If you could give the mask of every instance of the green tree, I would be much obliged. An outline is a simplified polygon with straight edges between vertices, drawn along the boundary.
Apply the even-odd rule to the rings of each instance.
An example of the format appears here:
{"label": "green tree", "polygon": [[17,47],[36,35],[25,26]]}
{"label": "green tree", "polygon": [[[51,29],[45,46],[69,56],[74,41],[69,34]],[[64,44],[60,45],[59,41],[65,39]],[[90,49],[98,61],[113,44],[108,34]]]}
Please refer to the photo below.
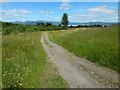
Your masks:
{"label": "green tree", "polygon": [[64,27],[64,29],[67,29],[68,23],[69,23],[68,18],[68,17],[67,13],[64,13],[62,17],[61,23]]}

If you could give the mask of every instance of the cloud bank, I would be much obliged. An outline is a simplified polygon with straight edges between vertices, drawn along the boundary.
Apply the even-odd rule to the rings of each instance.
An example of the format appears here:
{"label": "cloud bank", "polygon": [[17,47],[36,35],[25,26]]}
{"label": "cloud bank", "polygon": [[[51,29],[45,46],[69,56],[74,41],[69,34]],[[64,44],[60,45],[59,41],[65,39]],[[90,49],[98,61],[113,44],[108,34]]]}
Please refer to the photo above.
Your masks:
{"label": "cloud bank", "polygon": [[60,9],[63,10],[68,10],[73,6],[71,4],[67,2],[63,2],[60,6]]}
{"label": "cloud bank", "polygon": [[71,18],[70,19],[69,17],[70,21],[88,22],[89,21],[90,22],[94,22],[98,21],[102,22],[106,21],[109,22],[118,21],[118,11],[114,9],[110,9],[107,5],[101,5],[103,6],[99,6],[87,9],[85,14],[78,13],[74,13],[74,11],[71,16],[70,14]]}

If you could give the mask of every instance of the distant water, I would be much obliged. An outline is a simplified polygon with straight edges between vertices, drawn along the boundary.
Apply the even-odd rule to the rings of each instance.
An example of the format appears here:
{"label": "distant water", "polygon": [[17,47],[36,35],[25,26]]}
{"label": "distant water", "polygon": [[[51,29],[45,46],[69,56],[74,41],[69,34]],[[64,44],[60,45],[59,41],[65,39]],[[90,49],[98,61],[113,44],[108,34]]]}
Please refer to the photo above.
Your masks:
{"label": "distant water", "polygon": [[[67,25],[71,26],[70,25],[74,26],[81,25],[105,25],[109,26],[110,25],[117,24],[117,22],[71,22]],[[32,25],[36,25],[36,24],[41,22],[46,23],[52,23],[54,25],[58,25],[62,23],[59,21],[26,21],[24,22],[18,21],[14,22],[11,23],[20,23]]]}
{"label": "distant water", "polygon": [[79,22],[72,22],[68,24],[70,25],[68,26],[73,25],[73,26],[82,25],[89,25],[87,26],[92,25],[102,25],[105,26],[103,25],[109,26],[115,24],[117,24],[117,22],[85,22],[87,23]]}
{"label": "distant water", "polygon": [[[117,24],[117,22],[71,22],[67,25],[71,26],[72,24],[72,26],[85,25],[100,25],[105,26],[103,25],[109,26],[115,24]],[[61,22],[51,22],[52,24],[57,25],[61,24]]]}

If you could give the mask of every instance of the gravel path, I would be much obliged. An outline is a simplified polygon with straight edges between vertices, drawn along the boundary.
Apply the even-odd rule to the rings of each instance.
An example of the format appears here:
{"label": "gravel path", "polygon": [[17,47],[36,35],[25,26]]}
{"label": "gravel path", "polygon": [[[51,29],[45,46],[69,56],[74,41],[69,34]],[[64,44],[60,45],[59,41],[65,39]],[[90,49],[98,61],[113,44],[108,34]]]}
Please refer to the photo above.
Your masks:
{"label": "gravel path", "polygon": [[61,75],[67,82],[70,88],[114,88],[118,87],[118,73],[114,71],[110,70],[109,69],[98,66],[96,64],[92,63],[89,61],[85,59],[80,58],[69,52],[61,46],[53,42],[48,39],[48,34],[49,33],[45,32],[41,39],[41,42],[47,54],[50,59],[58,69],[59,75]]}

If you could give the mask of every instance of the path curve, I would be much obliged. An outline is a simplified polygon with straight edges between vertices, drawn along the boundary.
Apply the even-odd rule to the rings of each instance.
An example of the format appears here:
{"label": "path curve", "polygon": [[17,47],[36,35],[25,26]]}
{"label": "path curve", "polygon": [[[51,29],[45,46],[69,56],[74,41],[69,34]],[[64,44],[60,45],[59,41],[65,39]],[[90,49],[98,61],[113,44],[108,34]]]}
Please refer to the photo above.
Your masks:
{"label": "path curve", "polygon": [[76,56],[73,54],[69,52],[61,46],[53,42],[48,39],[48,33],[46,32],[42,35],[41,42],[47,54],[51,61],[52,62],[53,62],[58,69],[59,70],[59,74],[66,80],[70,88],[109,88],[113,87],[114,88],[118,87],[118,73],[114,71],[101,67],[97,66],[96,64],[92,63],[89,61]]}

